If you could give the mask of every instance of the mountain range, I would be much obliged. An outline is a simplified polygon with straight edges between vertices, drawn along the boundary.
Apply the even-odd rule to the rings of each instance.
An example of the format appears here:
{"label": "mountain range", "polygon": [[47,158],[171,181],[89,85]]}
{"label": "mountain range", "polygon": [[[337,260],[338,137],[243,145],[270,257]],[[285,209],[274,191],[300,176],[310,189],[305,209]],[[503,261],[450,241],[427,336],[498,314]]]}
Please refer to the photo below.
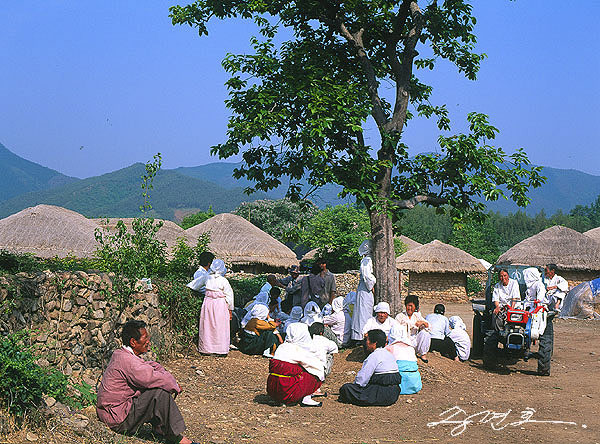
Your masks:
{"label": "mountain range", "polygon": [[[76,211],[88,217],[133,217],[140,214],[139,207],[143,201],[140,177],[146,172],[142,162],[104,175],[81,179],[73,178],[19,157],[0,144],[0,218],[41,203],[56,205]],[[150,194],[153,216],[178,221],[185,215],[212,207],[216,213],[232,211],[243,202],[261,199],[279,199],[285,195],[287,184],[267,193],[261,192],[246,195],[243,190],[252,183],[244,179],[237,180],[231,176],[238,163],[216,162],[200,166],[160,170],[155,179]],[[548,216],[559,210],[567,212],[577,205],[590,205],[600,193],[600,177],[578,171],[544,167],[542,172],[549,180],[541,187],[530,191],[531,204],[523,210],[530,216],[544,210]],[[351,198],[341,199],[337,196],[341,188],[332,184],[322,188],[311,199],[320,207],[350,202]],[[501,200],[486,204],[489,210],[506,214],[520,210],[512,201]]]}

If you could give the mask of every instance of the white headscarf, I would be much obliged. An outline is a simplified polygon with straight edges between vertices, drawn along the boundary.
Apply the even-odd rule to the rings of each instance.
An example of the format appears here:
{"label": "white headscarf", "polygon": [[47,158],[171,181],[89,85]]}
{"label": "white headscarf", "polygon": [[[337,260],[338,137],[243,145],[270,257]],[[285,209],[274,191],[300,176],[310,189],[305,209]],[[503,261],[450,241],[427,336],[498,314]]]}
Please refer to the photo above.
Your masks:
{"label": "white headscarf", "polygon": [[322,381],[324,380],[324,365],[320,358],[312,340],[306,324],[300,323],[292,323],[287,328],[285,342],[277,348],[274,355],[274,359],[300,365],[309,373],[317,377]]}
{"label": "white headscarf", "polygon": [[211,264],[210,269],[209,267],[209,272],[213,274],[218,274],[222,276],[226,275],[226,269],[224,261],[220,259],[214,259]]}
{"label": "white headscarf", "polygon": [[268,292],[259,292],[255,297],[245,308],[248,312],[252,309],[255,305],[260,304],[268,306],[270,300],[270,296]]}
{"label": "white headscarf", "polygon": [[458,328],[466,331],[466,326],[463,321],[459,316],[451,316],[449,319],[449,324],[452,329]]}
{"label": "white headscarf", "polygon": [[310,351],[314,351],[314,344],[310,335],[307,324],[302,323],[294,323],[287,327],[286,332],[285,342],[288,343],[294,344],[306,350]]}
{"label": "white headscarf", "polygon": [[332,307],[332,311],[335,313],[342,312],[344,308],[344,297],[340,296],[335,298],[334,298],[331,305]]}
{"label": "white headscarf", "polygon": [[363,256],[370,255],[372,250],[372,245],[371,240],[365,240],[360,245],[358,250],[360,255]]}
{"label": "white headscarf", "polygon": [[249,310],[240,323],[243,329],[251,319],[267,320],[269,313],[269,308],[265,305],[261,304],[257,304],[250,310]]}
{"label": "white headscarf", "polygon": [[389,316],[390,312],[390,307],[388,303],[386,302],[379,302],[374,308],[374,312],[377,313],[383,312],[388,314]]}
{"label": "white headscarf", "polygon": [[537,268],[533,267],[528,267],[530,268],[526,268],[523,272],[524,281],[528,288],[534,284],[535,283],[541,280],[541,276],[540,272]]}
{"label": "white headscarf", "polygon": [[394,323],[391,328],[389,334],[389,344],[392,344],[396,342],[402,342],[406,344],[411,345],[411,340],[408,331],[407,324]]}
{"label": "white headscarf", "polygon": [[304,311],[304,316],[300,321],[310,326],[315,322],[322,322],[321,311],[318,305],[315,302],[311,301],[306,304]]}
{"label": "white headscarf", "polygon": [[291,310],[288,319],[285,320],[284,328],[284,332],[290,324],[300,322],[300,321],[303,316],[303,311],[302,307],[298,306],[294,306]]}
{"label": "white headscarf", "polygon": [[333,310],[332,309],[332,305],[330,304],[325,304],[325,305],[321,311],[321,316],[323,317],[327,316],[331,314]]}

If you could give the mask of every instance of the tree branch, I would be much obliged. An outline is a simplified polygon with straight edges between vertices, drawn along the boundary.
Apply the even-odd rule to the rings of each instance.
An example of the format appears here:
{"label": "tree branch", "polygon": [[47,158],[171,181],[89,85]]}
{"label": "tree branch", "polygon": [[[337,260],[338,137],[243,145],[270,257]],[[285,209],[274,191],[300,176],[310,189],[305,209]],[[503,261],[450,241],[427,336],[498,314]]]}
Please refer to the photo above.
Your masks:
{"label": "tree branch", "polygon": [[441,198],[437,196],[418,195],[409,199],[403,200],[397,200],[392,202],[394,206],[400,209],[410,209],[414,208],[417,204],[421,203],[425,203],[434,206],[440,206],[447,203],[447,199]]}

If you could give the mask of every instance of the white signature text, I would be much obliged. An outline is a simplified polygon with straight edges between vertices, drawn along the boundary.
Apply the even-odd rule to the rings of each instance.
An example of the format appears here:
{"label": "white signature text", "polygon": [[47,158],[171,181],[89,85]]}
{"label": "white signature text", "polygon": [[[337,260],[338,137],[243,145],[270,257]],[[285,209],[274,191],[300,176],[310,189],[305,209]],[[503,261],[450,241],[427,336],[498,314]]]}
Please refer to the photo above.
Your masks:
{"label": "white signature text", "polygon": [[528,407],[521,411],[518,419],[512,421],[508,418],[512,412],[512,409],[502,412],[496,412],[489,410],[485,410],[469,415],[465,410],[458,406],[454,406],[441,413],[439,416],[443,418],[442,420],[428,423],[427,426],[431,428],[441,425],[453,425],[450,434],[452,436],[457,436],[463,433],[469,425],[476,424],[489,424],[493,430],[498,431],[508,427],[517,427],[532,423],[572,425],[577,425],[575,422],[555,420],[537,420],[532,418],[536,411],[535,409]]}

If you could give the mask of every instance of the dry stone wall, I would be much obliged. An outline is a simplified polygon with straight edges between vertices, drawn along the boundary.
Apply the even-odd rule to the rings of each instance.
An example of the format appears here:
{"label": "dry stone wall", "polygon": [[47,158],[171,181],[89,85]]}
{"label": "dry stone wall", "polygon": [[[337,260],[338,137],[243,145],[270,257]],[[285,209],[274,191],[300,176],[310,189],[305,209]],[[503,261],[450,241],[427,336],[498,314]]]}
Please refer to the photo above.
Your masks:
{"label": "dry stone wall", "polygon": [[468,302],[466,287],[466,274],[462,273],[431,273],[401,272],[401,295],[403,298],[408,294],[413,294],[424,299],[437,300],[443,302]]}
{"label": "dry stone wall", "polygon": [[132,295],[132,303],[126,310],[120,310],[117,302],[112,299],[112,276],[108,274],[89,274],[81,272],[54,273],[48,271],[32,274],[22,273],[8,277],[0,277],[0,335],[24,329],[29,329],[41,366],[53,366],[76,380],[83,380],[95,387],[97,381],[113,350],[121,345],[119,337],[122,325],[130,319],[145,320],[155,350],[165,346],[167,337],[166,324],[160,315],[158,295],[150,289]]}

